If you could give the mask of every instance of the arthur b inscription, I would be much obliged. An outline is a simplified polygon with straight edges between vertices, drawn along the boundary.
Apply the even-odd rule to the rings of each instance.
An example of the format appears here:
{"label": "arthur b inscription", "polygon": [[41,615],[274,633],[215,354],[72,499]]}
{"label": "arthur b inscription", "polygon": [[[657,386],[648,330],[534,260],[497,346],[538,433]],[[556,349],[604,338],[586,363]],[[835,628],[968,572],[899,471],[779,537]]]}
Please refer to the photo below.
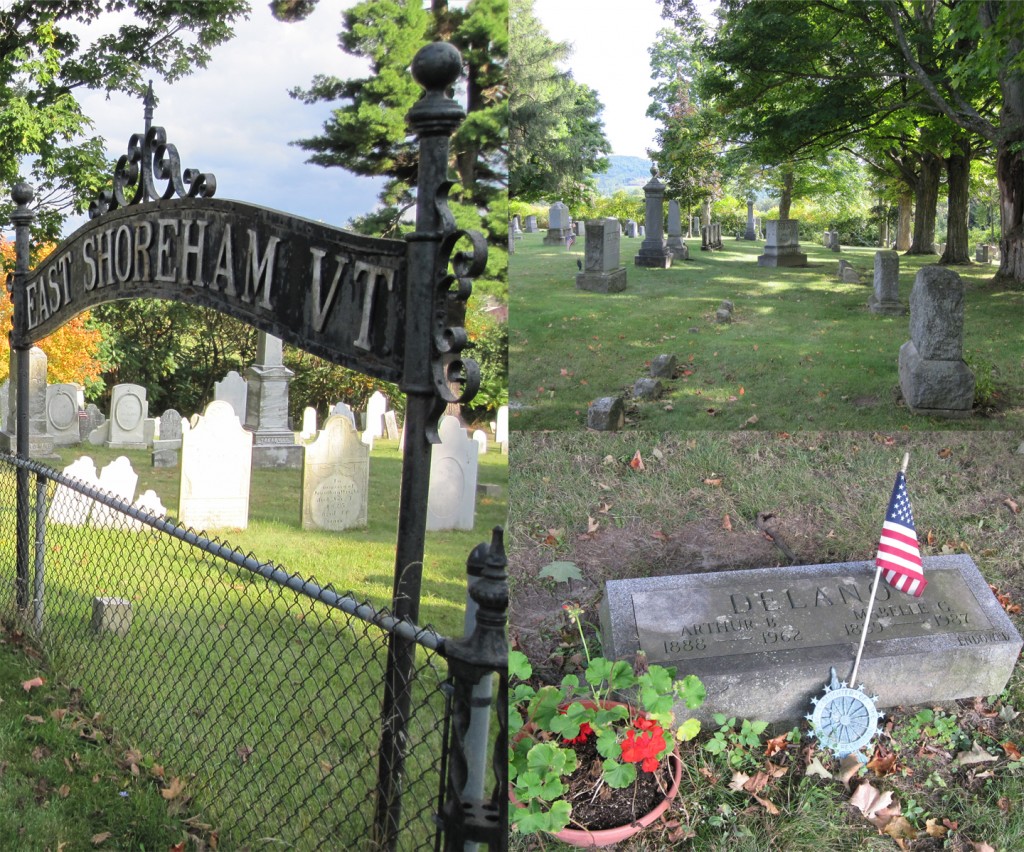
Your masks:
{"label": "arthur b inscription", "polygon": [[[748,587],[737,590],[736,579],[729,574],[703,577],[703,590],[674,596],[664,591],[633,593],[632,602],[640,645],[652,662],[669,662],[763,651],[788,651],[860,641],[874,572],[868,567],[868,577],[800,578],[785,584],[762,588]],[[872,612],[867,641],[927,636],[942,633],[957,633],[960,644],[979,644],[989,641],[1008,641],[1010,636],[996,629],[955,572],[936,572],[923,598],[914,599],[881,583]]]}

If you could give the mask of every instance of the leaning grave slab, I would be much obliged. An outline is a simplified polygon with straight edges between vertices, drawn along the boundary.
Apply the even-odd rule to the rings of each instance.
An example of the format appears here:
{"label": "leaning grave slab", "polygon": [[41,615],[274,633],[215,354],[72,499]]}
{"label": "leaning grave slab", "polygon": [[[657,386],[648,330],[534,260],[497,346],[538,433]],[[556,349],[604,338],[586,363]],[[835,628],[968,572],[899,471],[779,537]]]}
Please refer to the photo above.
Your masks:
{"label": "leaning grave slab", "polygon": [[[714,713],[770,721],[801,719],[835,666],[841,680],[850,675],[874,573],[872,562],[842,563],[607,581],[601,608],[601,627],[606,657],[627,660],[644,650],[648,662],[677,667],[679,677],[695,673],[707,687],[707,700],[696,716],[708,721]],[[910,597],[882,583],[879,588],[858,680],[879,697],[877,707],[909,705],[1000,693],[1008,682],[1023,641],[969,556],[956,555],[924,558],[924,572],[930,583],[920,598]],[[682,706],[677,712],[695,715]]]}

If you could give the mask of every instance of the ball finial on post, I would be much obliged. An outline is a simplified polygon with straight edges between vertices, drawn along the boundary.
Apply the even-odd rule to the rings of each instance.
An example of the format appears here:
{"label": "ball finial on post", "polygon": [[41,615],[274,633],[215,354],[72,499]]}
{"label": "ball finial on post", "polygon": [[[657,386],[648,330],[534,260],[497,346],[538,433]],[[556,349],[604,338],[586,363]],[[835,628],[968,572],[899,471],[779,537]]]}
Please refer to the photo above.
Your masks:
{"label": "ball finial on post", "polygon": [[34,191],[31,185],[25,182],[19,182],[13,186],[11,197],[14,202],[19,205],[26,205],[34,199]]}
{"label": "ball finial on post", "polygon": [[462,73],[462,57],[458,50],[448,42],[435,42],[424,46],[416,54],[411,64],[411,71],[415,80],[427,91],[443,91],[454,84]]}

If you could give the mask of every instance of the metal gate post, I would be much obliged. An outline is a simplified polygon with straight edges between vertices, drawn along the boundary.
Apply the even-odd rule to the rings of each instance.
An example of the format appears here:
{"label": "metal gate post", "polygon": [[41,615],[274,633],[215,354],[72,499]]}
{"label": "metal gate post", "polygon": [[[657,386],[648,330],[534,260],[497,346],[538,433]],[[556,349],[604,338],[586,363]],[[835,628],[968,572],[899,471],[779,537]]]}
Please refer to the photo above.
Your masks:
{"label": "metal gate post", "polygon": [[[465,111],[446,93],[462,73],[462,58],[451,44],[439,42],[422,47],[412,62],[412,75],[426,91],[407,114],[407,123],[419,142],[416,231],[406,236],[408,265],[406,308],[405,367],[401,387],[407,398],[405,433],[392,605],[394,615],[418,622],[432,442],[437,442],[437,422],[447,402],[467,401],[477,390],[480,378],[475,363],[458,359],[467,341],[464,327],[449,327],[449,318],[468,297],[471,287],[468,278],[480,272],[486,260],[486,245],[480,236],[458,231],[447,205],[450,136],[465,117]],[[374,839],[376,848],[396,849],[400,817],[416,643],[390,634],[383,700]],[[450,258],[457,276],[447,275],[450,254],[462,236],[473,242],[473,255]],[[463,386],[462,395],[454,393],[450,385]],[[453,283],[458,283],[457,293],[447,292]]]}
{"label": "metal gate post", "polygon": [[[15,229],[16,264],[11,286],[13,310],[11,349],[16,355],[17,366],[16,413],[16,452],[22,459],[28,459],[30,448],[29,421],[29,352],[31,345],[25,342],[27,331],[27,309],[25,283],[29,270],[30,240],[30,227],[35,218],[28,206],[34,196],[33,188],[26,183],[17,183],[11,192],[17,207],[10,217]],[[30,508],[29,471],[19,466],[16,476],[16,603],[19,610],[27,609],[29,602],[29,512]]]}
{"label": "metal gate post", "polygon": [[43,474],[36,472],[35,532],[35,565],[33,589],[33,624],[37,638],[41,637],[43,629],[45,590],[45,528],[47,507],[46,502],[47,480]]}

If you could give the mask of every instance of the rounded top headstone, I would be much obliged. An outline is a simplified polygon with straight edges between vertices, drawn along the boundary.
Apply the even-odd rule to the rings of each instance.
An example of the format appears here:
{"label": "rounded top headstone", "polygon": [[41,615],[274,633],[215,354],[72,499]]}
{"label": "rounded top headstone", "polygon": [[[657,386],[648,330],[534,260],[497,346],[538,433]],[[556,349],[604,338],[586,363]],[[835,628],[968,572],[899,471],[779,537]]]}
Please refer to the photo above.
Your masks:
{"label": "rounded top headstone", "polygon": [[18,204],[28,204],[34,197],[34,191],[31,185],[25,182],[18,182],[13,188],[11,198]]}
{"label": "rounded top headstone", "polygon": [[411,71],[414,78],[421,86],[429,91],[442,91],[455,83],[461,74],[462,68],[462,57],[458,50],[448,42],[434,42],[421,48],[414,57],[411,66]]}

